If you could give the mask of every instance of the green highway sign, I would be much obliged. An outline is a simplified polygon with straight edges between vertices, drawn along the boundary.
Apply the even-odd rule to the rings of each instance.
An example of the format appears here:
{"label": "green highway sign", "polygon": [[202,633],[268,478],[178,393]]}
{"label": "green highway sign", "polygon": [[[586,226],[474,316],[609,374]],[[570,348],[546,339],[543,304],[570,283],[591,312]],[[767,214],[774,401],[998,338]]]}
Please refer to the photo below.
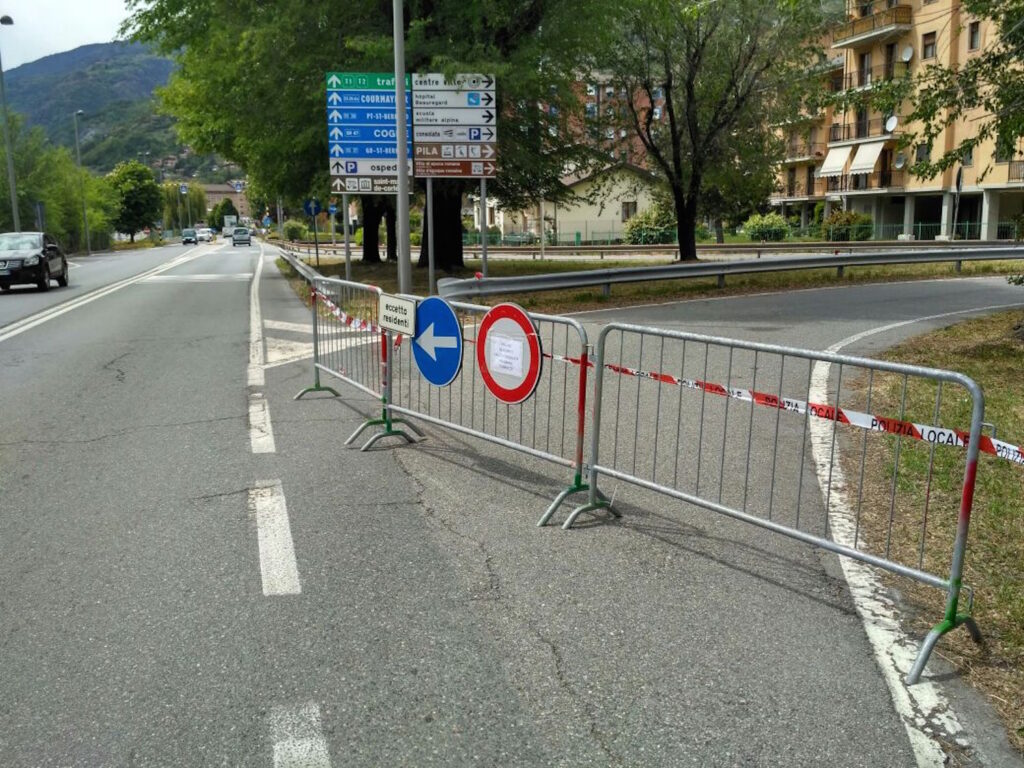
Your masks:
{"label": "green highway sign", "polygon": [[[326,84],[328,89],[335,90],[382,90],[395,91],[395,79],[393,74],[381,73],[327,72],[326,77]],[[406,74],[406,90],[411,89],[411,76]]]}

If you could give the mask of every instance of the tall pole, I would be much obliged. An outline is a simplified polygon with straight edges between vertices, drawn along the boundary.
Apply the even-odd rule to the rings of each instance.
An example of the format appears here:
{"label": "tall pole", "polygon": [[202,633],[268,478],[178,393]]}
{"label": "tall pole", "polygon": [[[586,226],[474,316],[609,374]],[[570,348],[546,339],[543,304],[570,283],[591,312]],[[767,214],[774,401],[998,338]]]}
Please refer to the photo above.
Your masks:
{"label": "tall pole", "polygon": [[346,275],[345,280],[352,281],[351,270],[351,257],[350,224],[349,201],[348,195],[343,193],[342,196],[344,236]]}
{"label": "tall pole", "polygon": [[[3,134],[6,150],[6,155],[8,179],[14,231],[20,232],[20,220],[18,206],[13,156],[14,149],[10,137],[5,89],[2,62],[0,62],[0,106],[2,106],[2,120]],[[14,25],[11,16],[5,15],[0,18],[0,25]],[[395,0],[396,4],[400,0]]]}
{"label": "tall pole", "polygon": [[279,238],[283,239],[283,210],[282,201],[280,197],[278,197],[277,202],[277,214],[278,234]]}
{"label": "tall pole", "polygon": [[80,189],[82,201],[83,223],[88,255],[91,255],[91,245],[87,213],[87,206],[85,192],[84,174],[82,172],[82,166],[81,162],[78,123],[78,116],[84,114],[83,110],[77,110],[73,115],[74,119],[75,141],[77,163],[79,171]]}
{"label": "tall pole", "polygon": [[426,217],[428,260],[428,273],[429,295],[434,295],[437,293],[436,286],[435,267],[433,199],[433,190],[432,177],[428,176],[426,180]]}
{"label": "tall pole", "polygon": [[482,235],[481,242],[481,258],[482,264],[481,271],[484,278],[488,277],[487,256],[488,234],[488,226],[486,186],[486,177],[480,178],[480,189],[481,231]]}
{"label": "tall pole", "polygon": [[406,113],[406,107],[403,0],[393,0],[393,25],[396,113],[398,184],[396,214],[399,293],[411,293],[411,257],[409,231],[409,188]]}

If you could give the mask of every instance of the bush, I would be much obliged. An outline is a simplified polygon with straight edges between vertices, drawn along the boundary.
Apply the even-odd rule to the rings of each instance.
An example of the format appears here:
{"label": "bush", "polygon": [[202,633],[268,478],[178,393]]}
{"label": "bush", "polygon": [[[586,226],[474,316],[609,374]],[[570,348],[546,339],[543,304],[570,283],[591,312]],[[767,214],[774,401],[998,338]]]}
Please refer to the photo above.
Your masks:
{"label": "bush", "polygon": [[695,234],[697,240],[709,240],[713,236],[710,230],[705,223],[699,223],[696,227]]}
{"label": "bush", "polygon": [[840,210],[834,212],[822,222],[823,233],[826,240],[838,242],[853,241],[862,241],[869,240],[873,233],[873,221],[871,217],[865,214]]}
{"label": "bush", "polygon": [[415,246],[420,246],[422,243],[422,231],[411,231],[410,234],[410,245]]}
{"label": "bush", "polygon": [[752,241],[780,242],[786,238],[788,231],[788,226],[781,214],[772,212],[764,215],[756,214],[749,217],[744,225],[744,230]]}
{"label": "bush", "polygon": [[641,212],[629,219],[624,225],[623,234],[626,243],[635,244],[658,244],[674,242],[677,228],[675,217],[671,207],[666,203],[656,202],[652,207]]}
{"label": "bush", "polygon": [[291,242],[301,241],[307,239],[308,235],[307,229],[305,223],[297,220],[285,220],[283,227],[284,237]]}
{"label": "bush", "polygon": [[353,241],[357,247],[363,247],[363,236],[364,230],[361,226],[355,230],[353,237]]}

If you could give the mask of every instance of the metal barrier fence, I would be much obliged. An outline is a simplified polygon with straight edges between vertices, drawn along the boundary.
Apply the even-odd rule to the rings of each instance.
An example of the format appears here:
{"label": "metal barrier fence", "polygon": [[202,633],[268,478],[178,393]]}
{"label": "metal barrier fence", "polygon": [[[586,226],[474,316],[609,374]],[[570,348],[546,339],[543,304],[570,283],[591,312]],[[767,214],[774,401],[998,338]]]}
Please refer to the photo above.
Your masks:
{"label": "metal barrier fence", "polygon": [[[970,615],[957,612],[984,408],[981,390],[971,379],[956,373],[840,355],[622,324],[604,326],[597,342],[589,471],[590,501],[572,512],[562,527],[570,528],[581,513],[610,509],[612,504],[598,493],[599,478],[620,480],[943,589],[948,593],[946,615],[925,640],[907,682],[916,682],[938,637],[963,623],[976,635]],[[967,452],[945,450],[937,463],[936,447],[943,444],[966,445]],[[969,434],[940,426],[970,419]],[[959,505],[959,516],[953,526],[950,505]]]}
{"label": "metal barrier fence", "polygon": [[[393,382],[389,410],[477,437],[570,468],[575,473],[572,482],[555,498],[542,519],[542,525],[569,495],[587,490],[583,475],[583,461],[589,349],[586,331],[578,322],[569,318],[530,313],[543,351],[540,380],[532,396],[520,405],[502,404],[488,393],[477,366],[469,362],[465,363],[456,381],[442,390],[433,386],[422,377],[412,358],[412,340],[406,338],[396,345],[392,368]],[[460,317],[466,357],[473,361],[479,323],[490,307],[466,303],[450,302]]]}

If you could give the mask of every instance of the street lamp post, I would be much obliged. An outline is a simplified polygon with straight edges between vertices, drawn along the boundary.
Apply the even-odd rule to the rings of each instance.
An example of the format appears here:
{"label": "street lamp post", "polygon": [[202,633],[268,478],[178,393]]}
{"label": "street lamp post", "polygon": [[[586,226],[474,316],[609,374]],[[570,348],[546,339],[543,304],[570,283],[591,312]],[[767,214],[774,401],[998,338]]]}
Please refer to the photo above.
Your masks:
{"label": "street lamp post", "polygon": [[[0,63],[0,107],[2,107],[2,123],[3,133],[6,150],[8,178],[14,230],[20,233],[20,220],[18,208],[15,177],[13,157],[13,148],[10,137],[2,63]],[[13,25],[13,19],[8,15],[3,15],[0,19],[0,25]]]}
{"label": "street lamp post", "polygon": [[79,138],[78,121],[78,117],[85,113],[80,109],[73,113],[75,136],[75,142],[77,163],[79,171],[80,187],[80,192],[82,201],[83,223],[88,255],[91,255],[91,243],[88,223],[84,176],[82,169]]}

